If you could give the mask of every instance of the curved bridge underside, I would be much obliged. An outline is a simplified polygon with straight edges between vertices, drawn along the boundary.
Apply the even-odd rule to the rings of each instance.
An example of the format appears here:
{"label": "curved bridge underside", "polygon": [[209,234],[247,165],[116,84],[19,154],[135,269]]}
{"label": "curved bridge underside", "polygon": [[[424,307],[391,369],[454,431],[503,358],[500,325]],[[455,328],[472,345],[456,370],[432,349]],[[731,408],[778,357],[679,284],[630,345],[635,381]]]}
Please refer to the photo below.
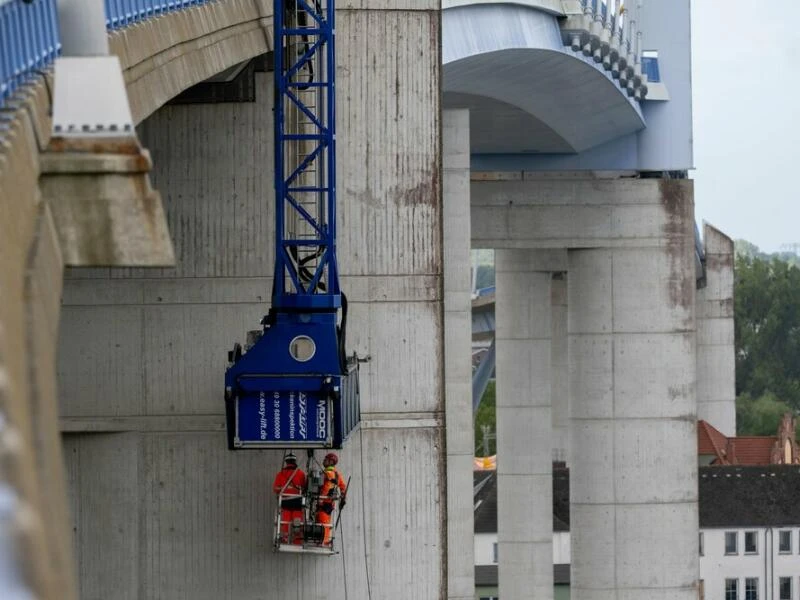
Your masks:
{"label": "curved bridge underside", "polygon": [[564,47],[556,15],[519,5],[490,3],[462,6],[444,10],[443,22],[444,108],[468,108],[472,111],[471,128],[471,153],[578,153],[611,140],[643,129],[645,125],[639,105],[622,91],[609,74],[591,60]]}
{"label": "curved bridge underside", "polygon": [[161,106],[184,90],[213,76],[237,64],[272,50],[272,2],[254,2],[250,0],[229,0],[225,2],[212,2],[144,21],[130,27],[112,32],[109,37],[111,53],[119,56],[122,65],[134,122],[138,124]]}

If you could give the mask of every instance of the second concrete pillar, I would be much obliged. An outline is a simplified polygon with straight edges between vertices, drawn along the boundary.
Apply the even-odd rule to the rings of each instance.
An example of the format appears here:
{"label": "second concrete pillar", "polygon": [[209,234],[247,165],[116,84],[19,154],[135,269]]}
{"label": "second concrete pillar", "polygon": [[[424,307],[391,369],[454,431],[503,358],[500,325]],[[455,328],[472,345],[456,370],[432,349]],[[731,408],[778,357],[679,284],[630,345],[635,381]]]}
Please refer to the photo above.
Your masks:
{"label": "second concrete pillar", "polygon": [[569,339],[571,406],[571,467],[572,600],[694,600],[697,596],[697,485],[694,314],[693,258],[690,237],[677,230],[664,247],[573,250],[569,254]]}
{"label": "second concrete pillar", "polygon": [[550,373],[551,363],[551,273],[537,271],[536,251],[497,250],[496,255],[496,290],[498,498],[499,589],[503,598],[548,600],[553,599],[552,539],[552,465],[551,430],[552,426]]}

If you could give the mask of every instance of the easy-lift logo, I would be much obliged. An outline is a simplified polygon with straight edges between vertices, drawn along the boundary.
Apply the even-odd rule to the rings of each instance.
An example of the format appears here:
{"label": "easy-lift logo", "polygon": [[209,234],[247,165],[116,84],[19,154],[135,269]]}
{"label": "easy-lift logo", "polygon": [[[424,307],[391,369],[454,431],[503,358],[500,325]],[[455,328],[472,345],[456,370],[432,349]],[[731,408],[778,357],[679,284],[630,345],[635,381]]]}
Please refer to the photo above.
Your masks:
{"label": "easy-lift logo", "polygon": [[259,396],[259,407],[258,411],[259,419],[259,431],[261,441],[266,440],[267,436],[266,402],[264,392],[262,391]]}
{"label": "easy-lift logo", "polygon": [[321,440],[326,438],[327,434],[327,403],[323,398],[317,401],[317,437]]}
{"label": "easy-lift logo", "polygon": [[302,439],[307,439],[307,400],[305,394],[299,391],[298,398],[298,424],[299,434]]}

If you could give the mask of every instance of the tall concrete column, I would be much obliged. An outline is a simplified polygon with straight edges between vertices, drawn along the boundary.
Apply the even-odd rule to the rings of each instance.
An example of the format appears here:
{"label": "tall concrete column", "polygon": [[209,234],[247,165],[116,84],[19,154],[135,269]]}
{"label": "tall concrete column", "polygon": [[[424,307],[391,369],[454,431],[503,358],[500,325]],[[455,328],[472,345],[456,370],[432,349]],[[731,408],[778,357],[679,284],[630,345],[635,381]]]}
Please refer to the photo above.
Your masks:
{"label": "tall concrete column", "polygon": [[704,238],[706,262],[706,285],[697,292],[697,384],[698,418],[704,419],[727,436],[736,436],[735,389],[734,295],[734,247],[733,240],[709,224],[704,224]]}
{"label": "tall concrete column", "polygon": [[568,320],[567,299],[567,274],[563,272],[553,273],[553,279],[551,284],[552,304],[552,345],[551,394],[553,429],[552,435],[553,455],[553,460],[570,463],[569,451],[569,368],[567,324]]}
{"label": "tall concrete column", "polygon": [[281,451],[229,452],[225,441],[222,390],[226,351],[258,323],[269,307],[273,263],[272,74],[255,73],[255,102],[173,105],[157,110],[140,129],[155,163],[154,185],[162,191],[176,251],[176,268],[159,270],[92,269],[71,272],[65,284],[59,369],[75,537],[83,596],[120,599],[191,597],[196,600],[279,597],[293,600],[443,598],[446,594],[447,523],[443,316],[439,3],[431,0],[406,9],[346,8],[337,11],[338,255],[343,289],[349,296],[347,349],[372,358],[361,369],[362,424],[340,452],[340,468],[352,480],[337,539],[342,552],[326,559],[271,552],[276,503],[270,484],[281,461]]}
{"label": "tall concrete column", "polygon": [[472,418],[471,373],[471,322],[470,215],[469,189],[470,181],[469,110],[448,110],[443,112],[443,213],[444,277],[445,411],[447,447],[447,587],[449,600],[472,600],[474,596],[474,567],[472,474],[474,449]]}
{"label": "tall concrete column", "polygon": [[497,404],[498,508],[499,586],[503,598],[547,600],[553,598],[552,533],[551,362],[551,273],[538,267],[536,251],[514,250],[498,250],[495,255],[496,281]]}
{"label": "tall concrete column", "polygon": [[572,600],[693,600],[697,598],[697,492],[694,315],[695,296],[690,207],[674,206],[662,246],[575,250],[569,252],[569,336],[572,464],[570,488],[572,547]]}

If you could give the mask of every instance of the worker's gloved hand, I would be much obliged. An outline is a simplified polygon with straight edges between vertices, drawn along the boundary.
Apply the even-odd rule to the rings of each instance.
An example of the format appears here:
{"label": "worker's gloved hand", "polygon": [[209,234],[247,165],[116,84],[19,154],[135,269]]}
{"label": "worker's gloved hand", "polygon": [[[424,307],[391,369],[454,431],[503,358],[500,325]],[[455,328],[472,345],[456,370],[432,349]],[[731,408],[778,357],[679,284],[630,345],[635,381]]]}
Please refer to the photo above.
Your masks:
{"label": "worker's gloved hand", "polygon": [[340,509],[344,508],[345,504],[346,506],[346,502],[345,498],[342,498],[340,502]]}

